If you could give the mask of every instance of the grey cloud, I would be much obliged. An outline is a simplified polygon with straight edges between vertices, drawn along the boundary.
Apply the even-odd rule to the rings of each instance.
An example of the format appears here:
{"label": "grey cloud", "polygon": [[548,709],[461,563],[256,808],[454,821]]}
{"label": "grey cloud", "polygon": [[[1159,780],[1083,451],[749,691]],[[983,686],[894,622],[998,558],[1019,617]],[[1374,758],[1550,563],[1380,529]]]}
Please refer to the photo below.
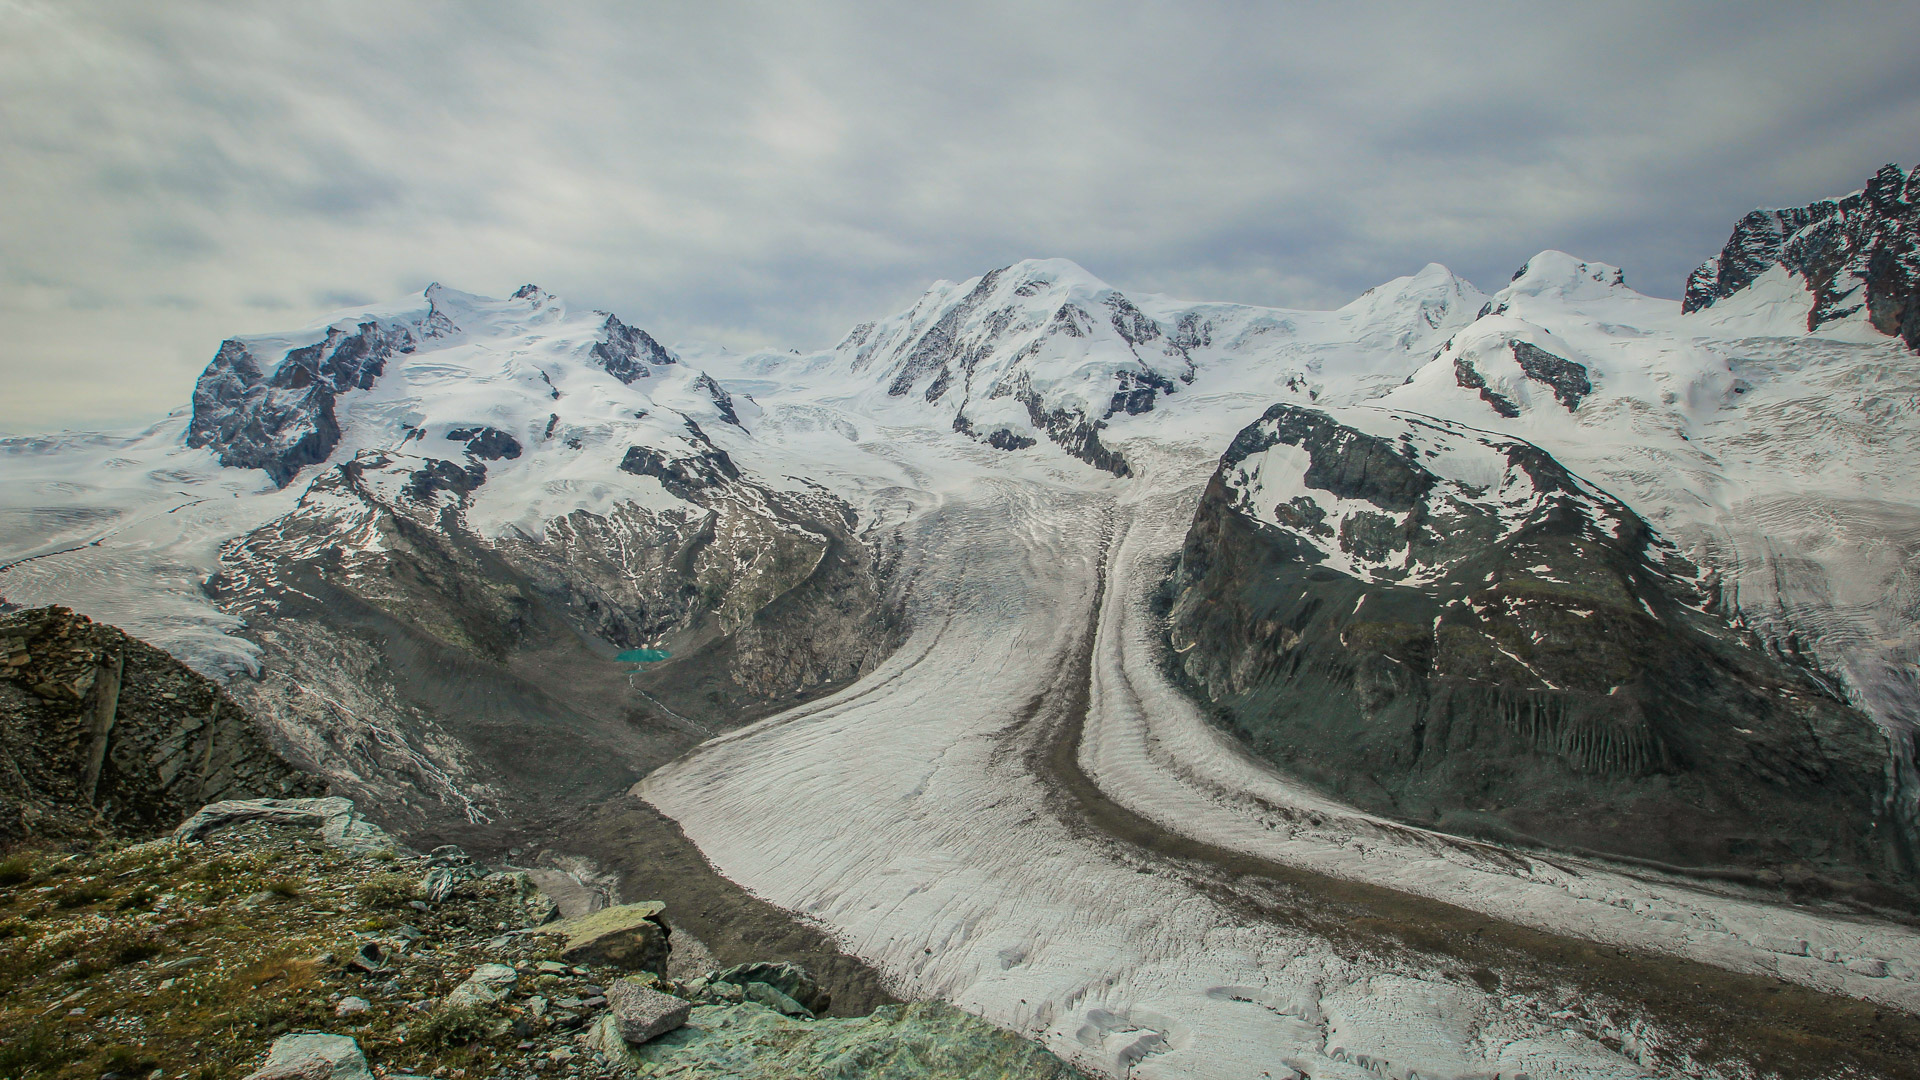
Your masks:
{"label": "grey cloud", "polygon": [[[193,373],[224,335],[289,328],[334,307],[388,298],[432,280],[500,295],[527,281],[642,323],[661,336],[814,347],[909,302],[934,278],[960,279],[1025,256],[1067,256],[1123,287],[1247,302],[1325,307],[1433,260],[1491,287],[1543,246],[1620,264],[1640,289],[1670,296],[1745,210],[1848,192],[1884,161],[1920,156],[1920,14],[1908,5],[1772,8],[1635,3],[1542,10],[1536,5],[885,5],[855,2],[637,8],[625,3],[279,6],[18,1],[0,9],[0,243],[8,279],[84,284],[98,311],[0,296],[1,369],[53,370],[66,356],[138,356],[145,401],[184,401]],[[0,425],[126,420],[76,385],[0,409]],[[162,308],[155,290],[198,307]],[[68,283],[32,293],[74,296]]]}

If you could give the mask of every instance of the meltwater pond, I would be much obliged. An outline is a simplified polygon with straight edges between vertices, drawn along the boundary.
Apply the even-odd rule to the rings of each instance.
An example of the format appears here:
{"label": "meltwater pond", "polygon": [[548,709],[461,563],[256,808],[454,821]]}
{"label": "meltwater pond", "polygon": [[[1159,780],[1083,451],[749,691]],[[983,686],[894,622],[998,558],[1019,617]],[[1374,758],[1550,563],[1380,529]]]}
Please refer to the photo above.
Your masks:
{"label": "meltwater pond", "polygon": [[641,648],[622,651],[615,658],[618,662],[627,663],[650,663],[662,661],[669,659],[671,654],[667,650],[650,648]]}

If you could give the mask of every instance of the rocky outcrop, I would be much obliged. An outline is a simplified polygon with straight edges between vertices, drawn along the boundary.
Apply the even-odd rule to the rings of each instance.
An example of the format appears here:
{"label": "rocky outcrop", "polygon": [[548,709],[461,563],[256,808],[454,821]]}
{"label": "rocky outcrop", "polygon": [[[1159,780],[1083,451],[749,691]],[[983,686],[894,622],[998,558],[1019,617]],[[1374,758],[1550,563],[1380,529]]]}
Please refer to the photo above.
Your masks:
{"label": "rocky outcrop", "polygon": [[612,314],[608,314],[601,330],[602,339],[590,349],[590,356],[610,374],[624,383],[630,384],[638,379],[649,377],[649,366],[671,365],[677,362],[677,358],[643,330],[627,325]]}
{"label": "rocky outcrop", "polygon": [[676,455],[669,451],[651,446],[630,446],[620,464],[620,471],[657,478],[668,492],[684,500],[694,501],[700,495],[741,479],[741,473],[726,451],[714,445],[696,423],[687,420],[686,426],[691,437],[691,452]]}
{"label": "rocky outcrop", "polygon": [[1909,173],[1892,163],[1879,170],[1863,190],[1843,198],[1824,200],[1800,207],[1753,211],[1739,222],[1720,255],[1699,267],[1688,279],[1682,310],[1698,311],[1741,292],[1774,265],[1785,268],[1814,294],[1808,318],[1808,330],[1863,312],[1868,322],[1883,334],[1900,337],[1909,348],[1920,350],[1920,166]]}
{"label": "rocky outcrop", "polygon": [[1013,396],[1026,407],[1030,422],[1053,442],[1070,455],[1098,469],[1123,478],[1133,474],[1123,455],[1102,444],[1098,434],[1105,422],[1090,420],[1077,410],[1064,408],[1047,409],[1038,393],[1028,384],[1023,383]]}
{"label": "rocky outcrop", "polygon": [[172,831],[173,838],[180,842],[197,841],[220,829],[247,822],[260,822],[315,829],[326,844],[357,854],[394,851],[398,846],[394,838],[383,829],[359,816],[351,799],[334,796],[321,798],[225,800],[205,805]]}
{"label": "rocky outcrop", "polygon": [[350,390],[369,388],[393,355],[412,351],[417,343],[414,328],[368,320],[349,330],[330,326],[321,342],[288,351],[268,369],[239,338],[225,341],[196,383],[187,444],[214,450],[224,466],[265,470],[277,486],[285,487],[303,467],[326,460],[342,437],[335,413],[335,397]]}
{"label": "rocky outcrop", "polygon": [[217,800],[318,793],[321,785],[277,756],[243,710],[222,688],[150,645],[58,606],[0,615],[0,844],[24,837],[152,836],[170,829],[200,805]]}
{"label": "rocky outcrop", "polygon": [[511,434],[489,426],[455,428],[448,431],[446,437],[450,441],[464,442],[466,452],[476,458],[487,460],[517,459],[522,453],[522,446]]}
{"label": "rocky outcrop", "polygon": [[1871,720],[1833,695],[1818,673],[1766,649],[1711,610],[1692,569],[1638,516],[1530,444],[1384,410],[1319,411],[1279,404],[1237,436],[1205,492],[1168,588],[1172,672],[1258,753],[1299,778],[1370,810],[1456,832],[1844,890],[1879,898],[1915,891],[1911,841],[1887,812],[1888,741]]}
{"label": "rocky outcrop", "polygon": [[1552,390],[1557,400],[1571,412],[1577,409],[1581,401],[1594,390],[1585,366],[1556,355],[1529,343],[1517,340],[1509,343],[1515,359],[1526,377],[1543,384]]}

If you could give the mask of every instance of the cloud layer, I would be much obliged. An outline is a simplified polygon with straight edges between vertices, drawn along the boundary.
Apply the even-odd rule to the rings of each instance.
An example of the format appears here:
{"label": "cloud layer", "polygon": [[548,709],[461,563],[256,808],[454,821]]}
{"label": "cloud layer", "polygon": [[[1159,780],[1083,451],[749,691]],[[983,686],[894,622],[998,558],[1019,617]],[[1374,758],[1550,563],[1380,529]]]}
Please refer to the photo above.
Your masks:
{"label": "cloud layer", "polygon": [[0,1],[0,430],[152,420],[180,403],[222,336],[302,325],[329,308],[416,290],[432,280],[498,296],[527,281],[647,326],[663,338],[811,347],[908,303],[934,278],[960,279],[1022,257],[1066,256],[1124,288],[1284,306],[1332,306],[1383,280],[1437,260],[1488,286],[1545,246],[1621,265],[1641,290],[1671,296],[1746,209],[1846,193],[1886,161],[1920,158],[1920,8],[1887,6],[1588,5],[1543,13],[1528,6],[1167,4],[693,5],[447,3],[285,5]]}

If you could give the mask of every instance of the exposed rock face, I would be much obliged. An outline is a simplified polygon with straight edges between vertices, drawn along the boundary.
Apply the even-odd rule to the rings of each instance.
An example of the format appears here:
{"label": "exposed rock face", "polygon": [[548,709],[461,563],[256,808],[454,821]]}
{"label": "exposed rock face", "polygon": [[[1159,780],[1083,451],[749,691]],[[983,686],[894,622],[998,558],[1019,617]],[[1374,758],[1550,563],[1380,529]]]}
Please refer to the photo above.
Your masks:
{"label": "exposed rock face", "polygon": [[278,486],[285,487],[302,467],[324,461],[337,445],[341,435],[334,409],[336,396],[352,389],[368,389],[394,354],[411,352],[417,343],[414,328],[366,320],[351,331],[330,327],[321,342],[288,351],[267,371],[243,341],[226,340],[195,386],[188,445],[215,449],[223,466],[264,469]]}
{"label": "exposed rock face", "polygon": [[[717,728],[737,724],[867,672],[892,648],[894,631],[871,550],[852,533],[850,511],[831,496],[774,492],[742,477],[722,451],[700,437],[687,460],[655,460],[649,447],[634,448],[628,458],[690,504],[660,511],[622,502],[603,515],[580,510],[549,522],[544,536],[481,537],[464,516],[486,479],[486,467],[370,450],[319,475],[293,512],[230,544],[210,590],[223,606],[244,614],[264,654],[261,678],[234,686],[264,720],[370,811],[401,828],[469,824],[614,794]],[[673,659],[636,674],[613,662],[613,651],[643,646],[665,648]]]}
{"label": "exposed rock face", "polygon": [[1630,509],[1569,473],[1537,446],[1417,417],[1364,408],[1330,413],[1279,404],[1237,436],[1208,487],[1170,583],[1172,668],[1252,748],[1299,778],[1373,811],[1450,830],[1694,867],[1735,867],[1887,895],[1914,890],[1911,843],[1887,813],[1887,740],[1874,724],[1828,692],[1818,674],[1769,652],[1708,609],[1691,568]]}
{"label": "exposed rock face", "polygon": [[1861,192],[1800,207],[1752,211],[1737,225],[1721,254],[1698,268],[1688,280],[1682,310],[1697,311],[1739,292],[1777,264],[1799,278],[1815,297],[1808,319],[1809,331],[1864,310],[1868,321],[1883,334],[1901,337],[1910,348],[1920,350],[1920,166],[1910,173],[1891,163],[1880,169]]}
{"label": "exposed rock face", "polygon": [[647,446],[631,446],[620,464],[620,470],[633,474],[657,478],[668,492],[682,499],[694,500],[697,493],[708,493],[742,477],[728,453],[713,444],[695,422],[687,421],[687,427],[692,439],[691,453],[676,456],[663,449]]}
{"label": "exposed rock face", "polygon": [[1553,354],[1527,342],[1514,341],[1509,344],[1516,361],[1527,377],[1543,384],[1552,390],[1557,400],[1570,411],[1576,410],[1583,398],[1594,391],[1585,366]]}
{"label": "exposed rock face", "polygon": [[465,442],[466,452],[474,457],[485,460],[517,459],[522,452],[522,445],[511,435],[494,427],[483,426],[472,428],[458,428],[449,430],[446,436],[448,440]]}
{"label": "exposed rock face", "polygon": [[627,325],[612,314],[607,314],[602,330],[604,338],[591,348],[591,355],[606,371],[626,384],[649,376],[648,365],[667,365],[677,363],[677,358],[643,330]]}
{"label": "exposed rock face", "polygon": [[295,770],[269,747],[246,714],[219,686],[145,643],[58,606],[0,615],[0,794],[0,842],[34,836],[151,835],[170,830],[202,804],[224,799],[318,793],[321,783]]}

